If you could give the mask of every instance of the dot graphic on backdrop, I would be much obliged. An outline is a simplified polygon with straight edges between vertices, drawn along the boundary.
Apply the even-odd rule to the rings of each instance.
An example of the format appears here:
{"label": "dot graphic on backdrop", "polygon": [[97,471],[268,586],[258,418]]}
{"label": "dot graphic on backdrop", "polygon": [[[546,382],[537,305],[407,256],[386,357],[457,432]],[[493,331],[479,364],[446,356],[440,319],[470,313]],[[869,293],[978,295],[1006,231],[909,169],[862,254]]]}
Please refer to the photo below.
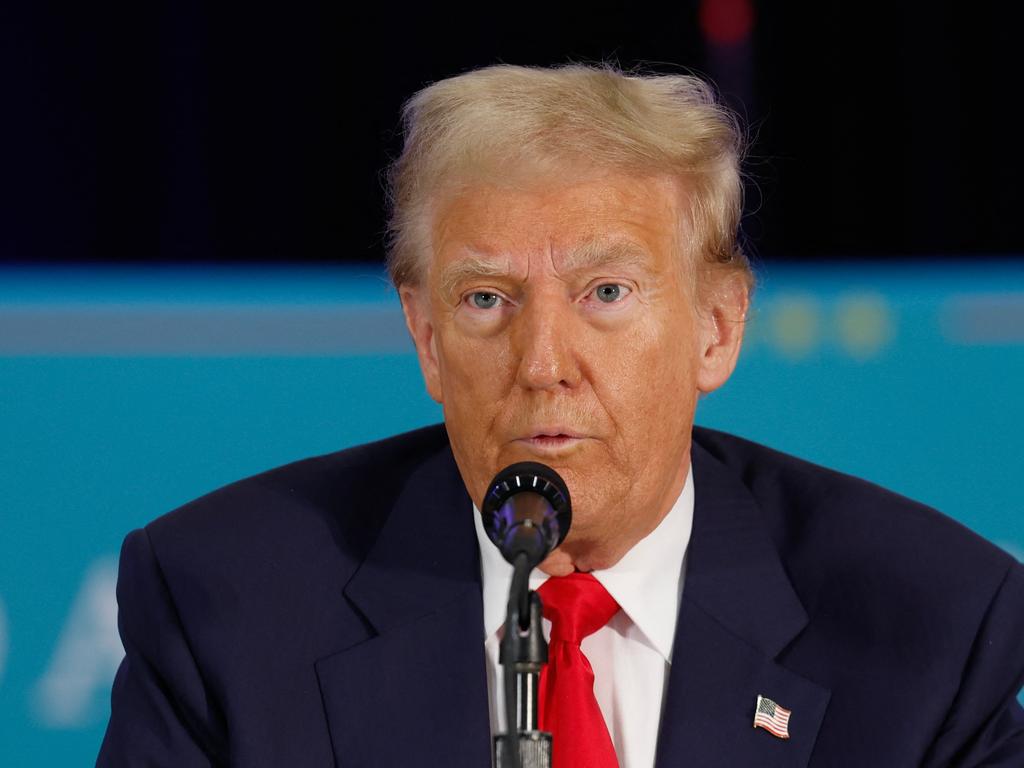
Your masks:
{"label": "dot graphic on backdrop", "polygon": [[881,295],[870,293],[852,294],[839,298],[836,309],[836,319],[839,341],[843,349],[853,358],[863,361],[875,356],[891,341],[894,335],[894,324],[892,312],[887,301]]}
{"label": "dot graphic on backdrop", "polygon": [[772,339],[777,349],[785,356],[791,359],[806,357],[819,343],[821,332],[821,310],[818,301],[812,296],[794,295],[778,299],[772,308],[771,317]]}

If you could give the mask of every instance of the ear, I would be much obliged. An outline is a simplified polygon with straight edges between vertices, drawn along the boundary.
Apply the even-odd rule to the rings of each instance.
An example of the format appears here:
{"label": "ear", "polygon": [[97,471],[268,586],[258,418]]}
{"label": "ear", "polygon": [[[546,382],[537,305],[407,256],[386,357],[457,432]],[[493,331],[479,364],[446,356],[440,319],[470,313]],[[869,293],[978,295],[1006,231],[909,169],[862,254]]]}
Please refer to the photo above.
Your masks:
{"label": "ear", "polygon": [[441,383],[433,321],[430,311],[429,290],[426,286],[403,286],[399,290],[406,325],[416,348],[418,359],[428,394],[438,403],[443,403]]}
{"label": "ear", "polygon": [[699,318],[701,345],[697,381],[698,389],[705,394],[715,390],[726,382],[735,368],[742,343],[749,303],[749,288],[745,276],[735,273],[723,275],[707,275],[702,289],[705,293],[700,303]]}

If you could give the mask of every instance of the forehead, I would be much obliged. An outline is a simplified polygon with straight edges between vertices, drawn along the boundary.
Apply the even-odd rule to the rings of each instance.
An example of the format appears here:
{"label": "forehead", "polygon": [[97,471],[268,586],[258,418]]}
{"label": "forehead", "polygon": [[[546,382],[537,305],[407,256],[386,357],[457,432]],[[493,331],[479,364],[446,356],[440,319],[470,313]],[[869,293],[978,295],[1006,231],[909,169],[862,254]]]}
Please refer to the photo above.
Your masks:
{"label": "forehead", "polygon": [[543,260],[558,272],[578,270],[604,260],[633,263],[655,269],[678,263],[682,220],[683,192],[677,182],[665,176],[608,175],[575,180],[545,179],[526,184],[506,185],[479,183],[462,185],[438,199],[432,230],[432,276],[436,277],[457,262],[506,265],[515,271],[529,267],[525,262]]}

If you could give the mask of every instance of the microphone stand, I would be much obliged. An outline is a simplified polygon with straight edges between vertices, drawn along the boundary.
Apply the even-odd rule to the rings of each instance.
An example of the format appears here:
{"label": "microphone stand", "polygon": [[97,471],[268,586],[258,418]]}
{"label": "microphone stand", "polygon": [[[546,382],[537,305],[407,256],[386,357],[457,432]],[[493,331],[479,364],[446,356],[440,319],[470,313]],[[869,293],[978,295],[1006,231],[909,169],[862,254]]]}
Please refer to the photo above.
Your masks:
{"label": "microphone stand", "polygon": [[541,668],[548,661],[548,645],[543,636],[542,605],[539,596],[529,589],[529,575],[533,567],[527,554],[521,551],[515,558],[504,635],[500,647],[499,660],[503,668],[506,721],[506,733],[494,737],[494,754],[496,768],[551,768],[552,735],[538,729],[539,680]]}

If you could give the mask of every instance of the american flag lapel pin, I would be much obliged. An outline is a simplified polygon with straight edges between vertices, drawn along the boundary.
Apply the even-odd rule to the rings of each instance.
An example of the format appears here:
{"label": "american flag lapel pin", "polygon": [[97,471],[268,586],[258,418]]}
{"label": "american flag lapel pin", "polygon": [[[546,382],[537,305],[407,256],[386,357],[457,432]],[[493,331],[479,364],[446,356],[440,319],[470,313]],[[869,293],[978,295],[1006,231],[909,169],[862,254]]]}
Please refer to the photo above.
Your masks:
{"label": "american flag lapel pin", "polygon": [[782,739],[789,739],[788,723],[792,712],[780,706],[771,699],[758,695],[753,723],[754,728],[764,728],[775,736]]}

